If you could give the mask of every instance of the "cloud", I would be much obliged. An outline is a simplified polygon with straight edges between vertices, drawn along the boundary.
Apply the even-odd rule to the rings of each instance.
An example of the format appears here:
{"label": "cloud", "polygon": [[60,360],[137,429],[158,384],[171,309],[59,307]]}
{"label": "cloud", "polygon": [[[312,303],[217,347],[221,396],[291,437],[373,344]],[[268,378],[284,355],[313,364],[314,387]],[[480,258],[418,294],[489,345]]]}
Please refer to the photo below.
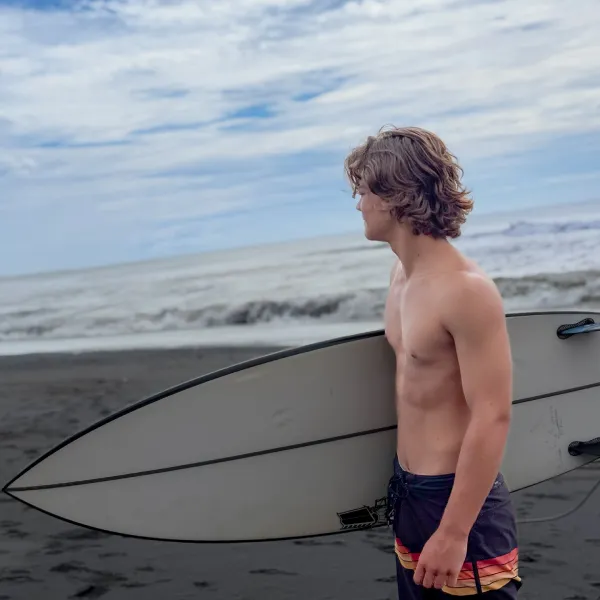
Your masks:
{"label": "cloud", "polygon": [[[94,0],[63,2],[0,2],[0,234],[35,219],[34,210],[46,216],[45,226],[66,233],[77,262],[103,262],[102,243],[89,250],[72,217],[97,222],[97,234],[108,246],[112,229],[129,224],[146,256],[166,251],[163,221],[191,219],[185,243],[177,241],[177,250],[205,247],[192,234],[200,219],[254,210],[255,219],[265,221],[280,204],[305,203],[310,214],[319,204],[319,195],[343,194],[342,160],[349,148],[386,123],[422,125],[437,131],[466,164],[479,169],[481,178],[512,155],[538,151],[567,136],[589,135],[600,129],[600,49],[596,28],[600,8],[595,0],[579,0],[576,11],[558,0],[453,1],[423,0],[413,4],[400,1],[230,0],[201,3],[191,0]],[[253,242],[250,228],[245,228],[238,238]],[[22,266],[35,269],[35,259]],[[3,262],[0,272],[14,268]]]}

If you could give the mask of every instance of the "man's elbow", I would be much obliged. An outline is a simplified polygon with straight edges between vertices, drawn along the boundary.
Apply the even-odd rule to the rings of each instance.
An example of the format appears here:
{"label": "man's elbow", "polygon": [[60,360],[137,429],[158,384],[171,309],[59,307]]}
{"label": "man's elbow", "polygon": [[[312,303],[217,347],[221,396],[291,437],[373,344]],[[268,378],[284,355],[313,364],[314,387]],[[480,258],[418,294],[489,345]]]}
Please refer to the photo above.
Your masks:
{"label": "man's elbow", "polygon": [[512,402],[494,403],[483,404],[472,411],[472,421],[488,429],[493,428],[498,431],[501,430],[508,430],[510,428],[512,416]]}
{"label": "man's elbow", "polygon": [[510,428],[511,424],[511,420],[512,416],[510,407],[506,409],[499,410],[495,412],[492,418],[492,425],[507,434]]}

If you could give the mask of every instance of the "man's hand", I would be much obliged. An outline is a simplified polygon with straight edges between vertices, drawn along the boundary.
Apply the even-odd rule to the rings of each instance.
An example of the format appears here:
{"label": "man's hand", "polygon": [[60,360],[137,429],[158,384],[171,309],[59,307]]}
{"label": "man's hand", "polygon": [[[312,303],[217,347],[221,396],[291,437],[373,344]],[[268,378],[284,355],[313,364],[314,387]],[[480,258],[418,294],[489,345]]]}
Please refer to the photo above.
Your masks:
{"label": "man's hand", "polygon": [[438,529],[430,538],[425,545],[418,561],[413,582],[426,588],[442,589],[444,585],[455,586],[466,557],[468,537],[450,535]]}

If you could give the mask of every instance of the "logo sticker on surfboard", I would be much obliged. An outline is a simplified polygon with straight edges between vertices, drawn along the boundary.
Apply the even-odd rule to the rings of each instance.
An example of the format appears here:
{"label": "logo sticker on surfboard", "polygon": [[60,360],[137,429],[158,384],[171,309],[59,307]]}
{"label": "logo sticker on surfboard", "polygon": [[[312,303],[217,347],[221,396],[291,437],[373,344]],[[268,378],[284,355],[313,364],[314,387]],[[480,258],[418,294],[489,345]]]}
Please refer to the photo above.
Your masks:
{"label": "logo sticker on surfboard", "polygon": [[366,529],[387,524],[387,498],[381,498],[375,502],[373,506],[364,506],[359,508],[337,513],[341,526],[341,530],[362,529]]}

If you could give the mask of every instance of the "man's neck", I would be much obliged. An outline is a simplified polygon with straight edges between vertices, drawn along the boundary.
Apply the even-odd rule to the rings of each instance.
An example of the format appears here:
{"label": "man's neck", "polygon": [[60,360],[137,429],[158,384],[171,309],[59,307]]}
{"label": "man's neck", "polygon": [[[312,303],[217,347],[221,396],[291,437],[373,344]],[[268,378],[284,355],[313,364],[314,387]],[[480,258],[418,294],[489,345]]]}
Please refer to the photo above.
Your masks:
{"label": "man's neck", "polygon": [[444,238],[436,239],[426,235],[415,235],[403,228],[399,228],[389,243],[392,250],[399,259],[407,280],[414,274],[422,272],[438,271],[454,257],[455,251],[451,244]]}

